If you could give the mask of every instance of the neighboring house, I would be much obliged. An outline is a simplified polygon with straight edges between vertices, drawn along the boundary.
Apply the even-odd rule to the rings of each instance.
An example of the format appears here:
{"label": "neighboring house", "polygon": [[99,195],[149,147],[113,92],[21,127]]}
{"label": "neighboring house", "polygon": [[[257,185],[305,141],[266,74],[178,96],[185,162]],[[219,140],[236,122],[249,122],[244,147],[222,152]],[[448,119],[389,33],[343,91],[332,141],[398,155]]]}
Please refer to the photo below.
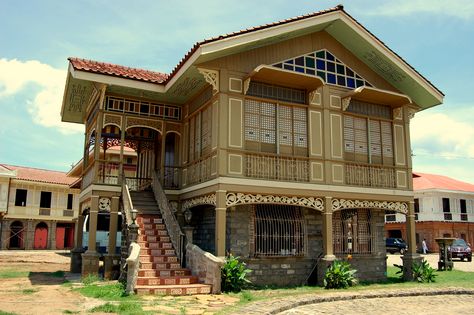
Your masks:
{"label": "neighboring house", "polygon": [[[474,244],[474,185],[456,180],[446,176],[413,172],[413,185],[415,197],[416,243],[419,251],[422,247],[421,243],[425,238],[430,251],[438,251],[438,247],[434,238],[448,237],[462,238],[472,245]],[[385,228],[387,237],[397,237],[406,238],[405,217],[394,213],[390,213],[385,215],[386,221]]]}
{"label": "neighboring house", "polygon": [[78,215],[79,197],[80,189],[70,187],[78,179],[73,177],[67,177],[65,172],[45,170],[27,167],[0,164],[0,249],[59,249],[72,248],[74,243],[74,233],[75,225],[74,221]]}
{"label": "neighboring house", "polygon": [[[95,222],[99,212],[110,213],[110,222],[114,222],[128,200],[125,182],[133,190],[154,189],[175,250],[183,258],[181,234],[171,223],[167,208],[174,210],[183,228],[183,217],[189,221],[188,240],[218,257],[230,252],[244,259],[253,272],[249,275],[255,284],[300,285],[314,278],[321,279],[326,267],[335,259],[353,256],[351,261],[362,279],[376,280],[386,278],[386,253],[384,239],[385,211],[395,211],[408,218],[409,244],[415,245],[414,208],[411,174],[410,120],[416,112],[441,104],[444,96],[437,88],[339,6],[334,8],[205,40],[194,45],[171,73],[167,74],[78,58],[70,58],[62,110],[62,121],[86,125],[79,222],[88,214]],[[77,242],[73,257],[73,266],[81,266],[83,274],[96,273],[99,267],[93,226],[91,226],[87,252],[80,255],[83,244]],[[132,149],[137,153],[136,174],[127,175],[125,158],[113,161],[105,158],[103,153],[116,146]],[[404,262],[410,264],[419,257],[409,249]],[[116,228],[111,223],[110,233],[115,236]],[[118,170],[117,176],[110,176],[112,170]],[[111,243],[108,255],[113,256]]]}

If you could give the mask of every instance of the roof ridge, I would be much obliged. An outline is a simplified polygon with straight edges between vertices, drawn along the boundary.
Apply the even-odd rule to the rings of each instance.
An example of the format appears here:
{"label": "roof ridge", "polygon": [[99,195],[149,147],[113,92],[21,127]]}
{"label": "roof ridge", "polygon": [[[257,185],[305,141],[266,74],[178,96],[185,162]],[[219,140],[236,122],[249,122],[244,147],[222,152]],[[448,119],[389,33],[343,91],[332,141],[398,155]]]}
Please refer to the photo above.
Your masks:
{"label": "roof ridge", "polygon": [[65,174],[67,174],[67,172],[57,170],[53,170],[49,169],[35,167],[25,166],[16,165],[6,164],[0,164],[1,165],[6,167],[10,170],[13,171],[15,170],[8,167],[8,166],[12,167],[28,169],[33,169],[42,171],[55,172],[59,172]]}

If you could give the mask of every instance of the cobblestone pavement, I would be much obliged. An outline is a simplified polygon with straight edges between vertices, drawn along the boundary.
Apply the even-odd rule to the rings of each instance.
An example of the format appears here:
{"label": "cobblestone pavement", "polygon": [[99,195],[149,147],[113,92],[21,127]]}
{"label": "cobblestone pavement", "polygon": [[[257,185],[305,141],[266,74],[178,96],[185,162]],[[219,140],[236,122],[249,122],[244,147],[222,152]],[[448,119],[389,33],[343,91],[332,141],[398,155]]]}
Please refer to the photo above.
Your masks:
{"label": "cobblestone pavement", "polygon": [[441,313],[446,315],[455,314],[472,314],[474,311],[474,297],[471,295],[445,295],[443,296],[420,296],[381,298],[376,298],[353,300],[326,302],[301,306],[295,308],[278,314],[287,315],[326,314],[340,314],[349,315],[368,314],[375,315],[379,314],[388,315],[437,314]]}

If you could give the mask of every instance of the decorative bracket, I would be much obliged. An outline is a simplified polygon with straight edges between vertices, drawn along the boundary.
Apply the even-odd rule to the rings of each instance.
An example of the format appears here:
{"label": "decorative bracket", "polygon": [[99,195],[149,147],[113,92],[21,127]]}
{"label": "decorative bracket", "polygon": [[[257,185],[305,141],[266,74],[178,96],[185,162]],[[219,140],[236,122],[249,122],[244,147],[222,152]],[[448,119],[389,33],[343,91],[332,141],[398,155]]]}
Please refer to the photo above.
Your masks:
{"label": "decorative bracket", "polygon": [[207,83],[211,84],[213,88],[213,94],[215,94],[218,92],[219,88],[219,72],[215,70],[213,70],[202,68],[197,68],[197,69],[203,76]]}
{"label": "decorative bracket", "polygon": [[398,107],[393,109],[393,115],[394,119],[399,119],[399,120],[403,119],[402,112],[402,107]]}
{"label": "decorative bracket", "polygon": [[352,97],[346,97],[341,99],[342,105],[342,110],[345,111],[346,111],[350,104],[351,98]]}
{"label": "decorative bracket", "polygon": [[188,199],[183,202],[181,211],[184,213],[186,210],[198,205],[211,205],[216,206],[216,194],[209,194],[211,195],[201,196],[194,198]]}
{"label": "decorative bracket", "polygon": [[243,88],[244,95],[246,95],[250,85],[251,79],[250,77],[244,80],[244,90]]}
{"label": "decorative bracket", "polygon": [[412,108],[408,108],[408,117],[410,121],[413,117],[414,118],[416,112],[417,112],[416,110]]}

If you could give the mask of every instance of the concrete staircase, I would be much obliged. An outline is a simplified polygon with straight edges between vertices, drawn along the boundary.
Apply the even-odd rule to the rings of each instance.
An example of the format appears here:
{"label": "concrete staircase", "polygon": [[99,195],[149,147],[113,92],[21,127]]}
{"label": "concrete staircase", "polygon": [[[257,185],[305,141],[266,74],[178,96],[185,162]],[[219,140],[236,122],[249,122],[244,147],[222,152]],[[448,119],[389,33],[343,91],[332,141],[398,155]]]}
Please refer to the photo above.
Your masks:
{"label": "concrete staircase", "polygon": [[211,291],[211,285],[200,284],[197,277],[192,275],[190,269],[182,268],[174,249],[152,192],[132,192],[131,196],[134,208],[138,210],[137,222],[139,226],[138,244],[140,245],[140,266],[137,283],[135,290],[137,294],[183,295],[196,294],[209,294]]}

